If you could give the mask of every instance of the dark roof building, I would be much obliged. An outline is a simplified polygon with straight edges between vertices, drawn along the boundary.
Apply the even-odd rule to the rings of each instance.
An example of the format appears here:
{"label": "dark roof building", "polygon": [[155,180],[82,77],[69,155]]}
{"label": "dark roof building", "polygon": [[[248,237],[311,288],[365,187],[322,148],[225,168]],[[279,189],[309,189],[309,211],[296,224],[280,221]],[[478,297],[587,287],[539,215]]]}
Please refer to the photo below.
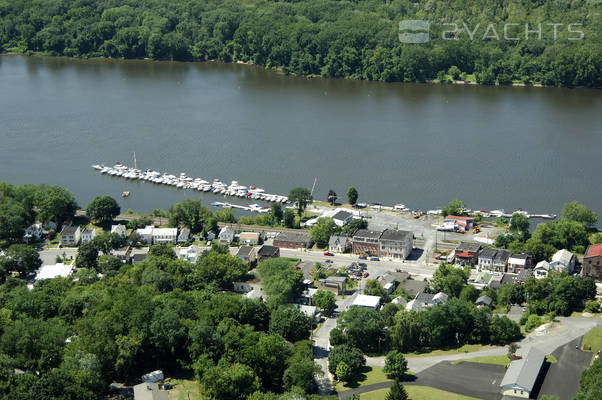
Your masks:
{"label": "dark roof building", "polygon": [[379,231],[373,231],[365,229],[360,229],[353,234],[352,245],[352,253],[357,254],[373,255],[377,256],[379,253],[379,240],[383,232]]}
{"label": "dark roof building", "polygon": [[280,250],[278,247],[267,245],[262,245],[257,252],[257,261],[260,262],[265,259],[272,258],[276,258],[280,256]]}
{"label": "dark roof building", "polygon": [[468,252],[475,253],[479,252],[481,249],[481,244],[477,242],[461,242],[456,248],[456,252],[460,252],[464,251]]}
{"label": "dark roof building", "polygon": [[482,306],[491,307],[492,303],[492,299],[488,296],[487,295],[483,295],[478,298],[475,303],[478,306]]}
{"label": "dark roof building", "polygon": [[273,245],[277,247],[284,248],[290,248],[294,249],[299,248],[306,248],[310,247],[311,243],[311,238],[309,234],[304,232],[290,232],[281,232],[274,238]]}

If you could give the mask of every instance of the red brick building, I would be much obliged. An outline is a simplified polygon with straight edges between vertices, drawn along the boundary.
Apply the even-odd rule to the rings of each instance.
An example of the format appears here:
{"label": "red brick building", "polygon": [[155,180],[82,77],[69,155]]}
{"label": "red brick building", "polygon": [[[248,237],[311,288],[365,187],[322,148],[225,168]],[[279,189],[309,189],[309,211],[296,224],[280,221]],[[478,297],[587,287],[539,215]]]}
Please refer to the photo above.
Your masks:
{"label": "red brick building", "polygon": [[590,245],[587,249],[583,258],[582,275],[585,276],[591,277],[598,280],[602,280],[602,244],[598,244],[594,245]]}

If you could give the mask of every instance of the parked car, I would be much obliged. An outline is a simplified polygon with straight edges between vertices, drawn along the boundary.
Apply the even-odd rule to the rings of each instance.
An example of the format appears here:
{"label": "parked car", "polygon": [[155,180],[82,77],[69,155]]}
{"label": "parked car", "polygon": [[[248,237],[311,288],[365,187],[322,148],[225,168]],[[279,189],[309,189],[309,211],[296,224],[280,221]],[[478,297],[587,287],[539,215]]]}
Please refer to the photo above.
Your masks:
{"label": "parked car", "polygon": [[334,256],[334,254],[328,251],[327,251],[322,254],[325,256]]}
{"label": "parked car", "polygon": [[379,257],[372,257],[371,256],[370,261],[379,261]]}
{"label": "parked car", "polygon": [[369,273],[368,272],[364,272],[363,277],[363,278],[367,278],[369,275]]}
{"label": "parked car", "polygon": [[360,255],[359,258],[361,260],[367,260],[367,257],[364,255]]}

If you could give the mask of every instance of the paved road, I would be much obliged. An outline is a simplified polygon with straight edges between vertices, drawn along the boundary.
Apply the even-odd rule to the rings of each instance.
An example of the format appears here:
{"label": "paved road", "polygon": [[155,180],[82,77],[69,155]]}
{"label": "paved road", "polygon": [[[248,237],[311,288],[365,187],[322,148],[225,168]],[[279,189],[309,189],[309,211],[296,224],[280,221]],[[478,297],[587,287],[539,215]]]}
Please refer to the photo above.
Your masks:
{"label": "paved road", "polygon": [[577,393],[582,372],[589,366],[593,355],[591,352],[585,352],[574,347],[579,346],[582,340],[582,336],[560,347],[551,354],[559,361],[550,365],[538,395],[539,400],[545,394],[558,396],[561,399],[572,399]]}
{"label": "paved road", "polygon": [[451,392],[486,400],[500,400],[502,396],[499,385],[505,373],[505,367],[498,365],[471,363],[461,363],[454,365],[447,361],[438,364],[418,374],[416,381],[406,383],[410,385],[413,384],[432,387]]}
{"label": "paved road", "polygon": [[[583,318],[558,317],[559,323],[555,323],[554,327],[540,335],[532,333],[518,343],[522,352],[527,351],[530,346],[535,346],[547,354],[551,354],[558,348],[582,336],[591,329],[602,324],[602,319],[598,318],[589,319]],[[409,369],[415,373],[419,373],[443,361],[450,361],[487,356],[502,355],[508,354],[506,346],[499,346],[475,352],[435,356],[413,357],[407,357]],[[371,366],[384,366],[384,357],[366,357],[367,364]]]}

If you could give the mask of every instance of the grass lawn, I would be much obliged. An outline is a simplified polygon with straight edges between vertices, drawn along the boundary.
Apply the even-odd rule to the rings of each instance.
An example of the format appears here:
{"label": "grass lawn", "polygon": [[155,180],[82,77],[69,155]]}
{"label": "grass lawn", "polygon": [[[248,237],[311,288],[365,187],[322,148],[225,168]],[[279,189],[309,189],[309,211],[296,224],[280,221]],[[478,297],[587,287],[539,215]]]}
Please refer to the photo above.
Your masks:
{"label": "grass lawn", "polygon": [[[335,387],[335,390],[342,392],[354,388],[373,384],[387,381],[391,380],[386,377],[386,376],[381,367],[365,367],[364,371],[361,376],[358,382],[350,382],[346,383],[338,382]],[[363,400],[363,394],[362,397]]]}
{"label": "grass lawn", "polygon": [[416,357],[435,356],[466,353],[474,352],[486,349],[494,348],[494,346],[475,344],[467,344],[459,348],[444,350],[434,350],[430,352],[420,353],[409,353],[404,356],[407,357]]}
{"label": "grass lawn", "polygon": [[[409,397],[413,400],[438,400],[442,399],[449,400],[480,400],[475,398],[457,394],[425,386],[407,385],[405,387]],[[361,400],[383,400],[389,389],[381,389],[365,393],[360,396]]]}
{"label": "grass lawn", "polygon": [[596,352],[602,348],[602,326],[594,328],[587,333],[586,334],[583,339],[581,347],[587,351]]}
{"label": "grass lawn", "polygon": [[470,358],[462,360],[453,361],[452,364],[458,364],[464,362],[471,362],[476,363],[489,364],[505,366],[509,364],[509,358],[505,355],[501,355],[497,356],[486,356],[482,357]]}
{"label": "grass lawn", "polygon": [[[195,380],[179,379],[172,379],[172,383],[175,387],[169,391],[169,400],[178,400],[199,399],[201,398],[200,391],[200,387],[199,383]],[[190,394],[190,396],[187,395]]]}

